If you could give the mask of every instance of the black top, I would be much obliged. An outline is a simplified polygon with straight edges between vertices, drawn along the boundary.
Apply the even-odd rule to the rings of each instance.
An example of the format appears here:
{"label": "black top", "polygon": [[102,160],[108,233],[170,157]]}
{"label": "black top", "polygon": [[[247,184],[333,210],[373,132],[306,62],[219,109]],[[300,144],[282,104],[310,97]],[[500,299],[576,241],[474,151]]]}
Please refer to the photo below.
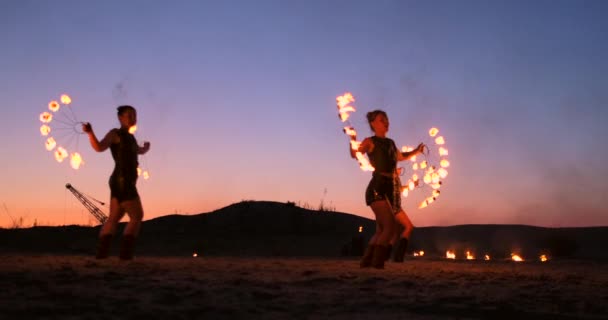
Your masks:
{"label": "black top", "polygon": [[124,129],[114,129],[120,138],[120,142],[110,146],[112,155],[115,162],[115,167],[112,176],[119,176],[130,180],[137,178],[138,156],[138,146],[135,137],[127,131],[129,129]]}
{"label": "black top", "polygon": [[369,152],[368,155],[370,161],[376,172],[393,174],[395,172],[397,164],[397,154],[398,150],[393,140],[389,138],[384,138],[373,136],[371,138],[375,146],[372,152]]}

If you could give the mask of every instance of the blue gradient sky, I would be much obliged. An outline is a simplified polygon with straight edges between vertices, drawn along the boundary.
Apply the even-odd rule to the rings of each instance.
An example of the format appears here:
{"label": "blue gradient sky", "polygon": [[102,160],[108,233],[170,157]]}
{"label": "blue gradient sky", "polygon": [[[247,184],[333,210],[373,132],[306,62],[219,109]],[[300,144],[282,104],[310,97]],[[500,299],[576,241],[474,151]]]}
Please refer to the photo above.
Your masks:
{"label": "blue gradient sky", "polygon": [[[317,206],[322,198],[340,211],[373,217],[362,196],[371,174],[360,171],[348,155],[347,139],[336,116],[335,97],[350,90],[357,99],[353,121],[361,136],[369,133],[363,114],[374,108],[386,109],[392,122],[389,134],[400,146],[422,142],[429,127],[438,126],[448,142],[452,166],[439,201],[420,211],[416,194],[403,204],[416,226],[480,223],[517,223],[547,226],[608,225],[607,197],[608,115],[608,23],[605,18],[608,1],[264,1],[0,1],[0,94],[2,98],[0,178],[0,199],[13,217],[23,217],[26,224],[89,224],[90,217],[83,207],[62,187],[67,182],[102,200],[109,198],[107,180],[113,166],[110,153],[94,153],[82,135],[78,147],[86,163],[78,172],[55,161],[43,146],[38,115],[63,92],[72,95],[78,119],[91,122],[100,137],[116,125],[115,106],[128,103],[139,109],[138,139],[152,141],[151,151],[142,161],[153,177],[138,183],[147,219],[175,212],[192,214],[210,211],[243,199],[256,200],[294,201]],[[0,226],[11,225],[2,207]]]}

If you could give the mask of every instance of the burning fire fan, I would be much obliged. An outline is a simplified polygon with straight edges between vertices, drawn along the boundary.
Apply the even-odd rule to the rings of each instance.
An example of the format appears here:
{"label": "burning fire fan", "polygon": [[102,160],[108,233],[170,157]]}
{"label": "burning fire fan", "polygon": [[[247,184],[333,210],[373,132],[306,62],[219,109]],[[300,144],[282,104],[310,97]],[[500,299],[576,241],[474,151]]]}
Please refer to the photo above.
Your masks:
{"label": "burning fire fan", "polygon": [[[82,130],[83,121],[79,121],[74,110],[71,96],[64,94],[60,96],[59,101],[53,100],[48,103],[48,110],[41,113],[39,118],[42,123],[40,130],[41,136],[46,137],[45,146],[49,152],[53,152],[55,160],[60,163],[64,162],[69,156],[70,160],[70,164],[73,169],[78,170],[84,163],[82,156],[79,152],[79,142],[80,136],[85,133]],[[138,175],[143,175],[143,179],[149,179],[149,172],[138,167]],[[128,131],[132,134],[135,134],[137,127],[135,126]]]}
{"label": "burning fire fan", "polygon": [[45,146],[48,151],[53,152],[56,161],[62,163],[66,158],[70,157],[70,166],[77,171],[84,162],[78,150],[79,135],[83,133],[80,128],[82,124],[77,118],[72,106],[72,99],[68,94],[62,94],[59,101],[53,100],[48,103],[48,107],[49,111],[42,112],[39,117],[42,124],[40,128],[40,132],[43,137],[47,137],[45,142]]}
{"label": "burning fire fan", "polygon": [[[447,158],[448,154],[445,138],[439,134],[439,129],[435,128],[431,128],[428,133],[433,142],[425,144],[427,153],[423,153],[423,159],[418,159],[422,161],[417,162],[416,156],[411,158],[412,163],[412,174],[404,185],[402,192],[403,197],[407,197],[411,191],[418,187],[428,186],[430,195],[419,204],[419,208],[425,208],[436,200],[440,194],[440,188],[448,174],[447,168],[451,165]],[[401,149],[405,152],[413,150],[412,147],[405,146]]]}

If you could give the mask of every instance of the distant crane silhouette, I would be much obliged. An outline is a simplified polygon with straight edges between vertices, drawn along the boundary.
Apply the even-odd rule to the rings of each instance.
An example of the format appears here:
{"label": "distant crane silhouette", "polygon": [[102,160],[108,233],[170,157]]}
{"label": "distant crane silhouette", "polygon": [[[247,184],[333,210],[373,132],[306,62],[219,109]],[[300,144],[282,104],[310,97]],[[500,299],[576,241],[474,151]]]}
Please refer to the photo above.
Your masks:
{"label": "distant crane silhouette", "polygon": [[4,202],[3,204],[4,208],[6,212],[6,213],[12,221],[14,227],[18,225],[17,224],[16,222],[10,214],[8,208]]}
{"label": "distant crane silhouette", "polygon": [[[74,194],[74,195],[89,211],[101,224],[104,224],[108,217],[86,196],[79,191],[74,188],[70,183],[66,183],[66,188]],[[96,201],[102,205],[104,205],[104,203],[95,199],[91,198],[92,200]]]}

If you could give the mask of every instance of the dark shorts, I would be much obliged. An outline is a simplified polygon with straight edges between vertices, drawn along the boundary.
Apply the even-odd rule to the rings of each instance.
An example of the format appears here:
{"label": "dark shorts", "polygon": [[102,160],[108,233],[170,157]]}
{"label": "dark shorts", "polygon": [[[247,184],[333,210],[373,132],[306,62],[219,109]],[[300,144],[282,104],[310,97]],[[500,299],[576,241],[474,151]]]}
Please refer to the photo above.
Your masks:
{"label": "dark shorts", "polygon": [[374,175],[368,185],[365,195],[366,203],[369,207],[375,201],[387,200],[390,204],[395,214],[402,210],[401,207],[401,184],[399,176],[392,177],[388,177],[380,175]]}
{"label": "dark shorts", "polygon": [[111,193],[111,198],[116,198],[119,203],[125,201],[138,199],[139,195],[137,190],[136,185],[137,178],[132,179],[128,179],[124,177],[118,176],[111,176],[109,182]]}

